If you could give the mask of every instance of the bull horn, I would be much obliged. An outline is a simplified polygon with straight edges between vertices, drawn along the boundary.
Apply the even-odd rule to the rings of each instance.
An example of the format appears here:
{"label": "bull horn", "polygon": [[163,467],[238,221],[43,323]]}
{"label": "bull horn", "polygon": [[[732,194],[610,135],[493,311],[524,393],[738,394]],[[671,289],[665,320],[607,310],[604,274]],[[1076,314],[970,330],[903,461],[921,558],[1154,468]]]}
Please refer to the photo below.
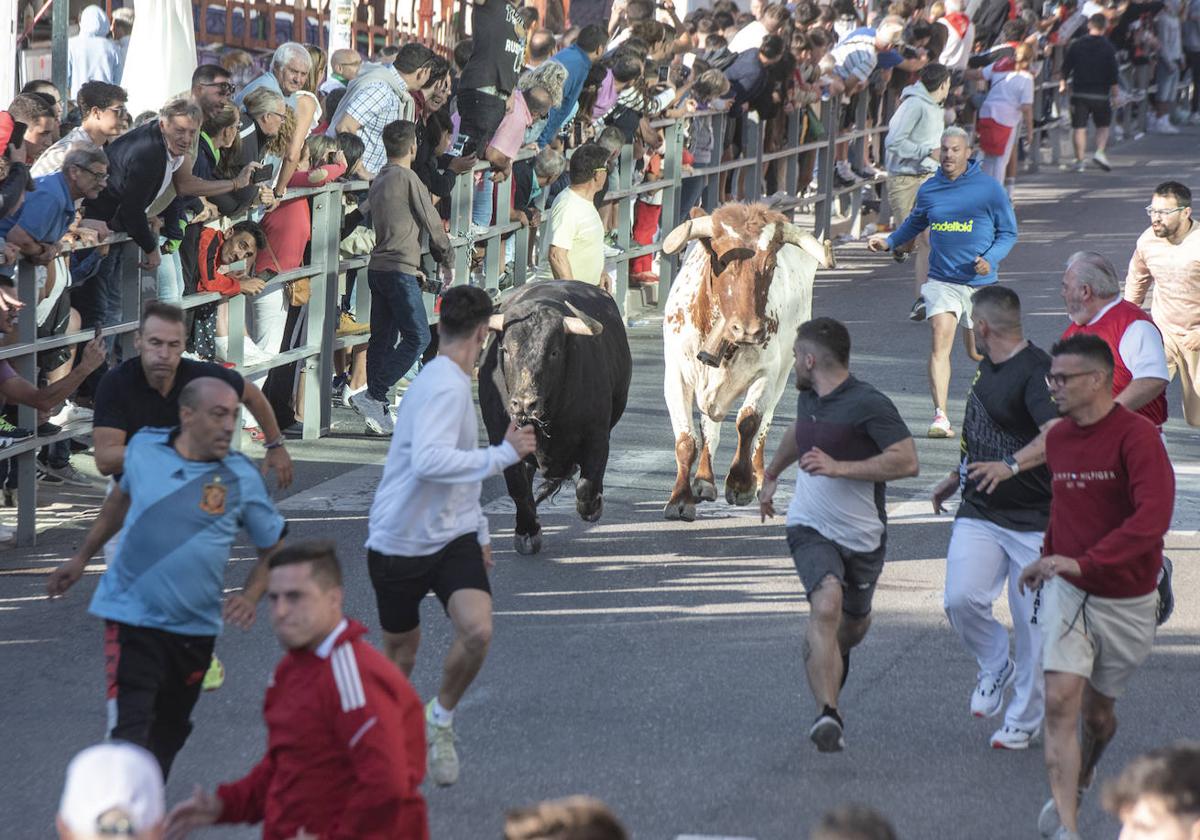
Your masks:
{"label": "bull horn", "polygon": [[503,332],[505,316],[503,313],[496,313],[491,315],[488,322],[489,330],[499,332]]}
{"label": "bull horn", "polygon": [[690,219],[680,224],[670,232],[664,241],[663,248],[663,253],[670,255],[676,253],[687,243],[699,238],[710,238],[713,234],[713,221],[711,216],[703,216],[694,219]]}
{"label": "bull horn", "polygon": [[783,242],[797,246],[815,259],[822,268],[834,268],[836,264],[831,243],[828,239],[822,244],[811,235],[793,223],[785,222],[781,227]]}
{"label": "bull horn", "polygon": [[565,306],[569,309],[572,315],[563,318],[564,331],[569,334],[593,337],[598,336],[603,332],[603,325],[598,321],[583,313],[576,307],[568,302],[564,302]]}

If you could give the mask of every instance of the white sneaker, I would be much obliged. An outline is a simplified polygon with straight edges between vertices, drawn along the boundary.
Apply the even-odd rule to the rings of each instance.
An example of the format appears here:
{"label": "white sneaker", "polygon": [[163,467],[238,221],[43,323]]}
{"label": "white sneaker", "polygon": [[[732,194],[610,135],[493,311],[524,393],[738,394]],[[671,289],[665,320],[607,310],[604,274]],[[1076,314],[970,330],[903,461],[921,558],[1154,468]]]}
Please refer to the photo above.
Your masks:
{"label": "white sneaker", "polygon": [[991,745],[993,749],[1022,750],[1026,749],[1039,737],[1040,729],[1026,730],[1006,725],[991,735]]}
{"label": "white sneaker", "polygon": [[1200,125],[1200,112],[1192,112],[1187,119],[1187,124],[1192,125]]}
{"label": "white sneaker", "polygon": [[605,243],[603,247],[603,253],[606,260],[610,260],[615,259],[624,253],[624,250],[618,246],[612,245]]}
{"label": "white sneaker", "polygon": [[1168,116],[1164,116],[1152,119],[1149,121],[1148,131],[1155,134],[1172,135],[1179,133],[1179,129],[1172,125]]}
{"label": "white sneaker", "polygon": [[953,436],[953,428],[947,416],[943,410],[937,409],[928,430],[927,435],[930,438],[949,438]]}
{"label": "white sneaker", "polygon": [[350,400],[351,406],[362,415],[365,421],[368,433],[383,436],[392,434],[394,427],[394,421],[389,410],[388,402],[378,401],[371,397],[367,391],[363,390],[352,396]]}
{"label": "white sneaker", "polygon": [[1040,811],[1037,822],[1039,833],[1042,838],[1051,838],[1062,827],[1056,804],[1054,798],[1051,796]]}
{"label": "white sneaker", "polygon": [[1060,826],[1053,836],[1051,840],[1081,840],[1080,836],[1077,832],[1071,831],[1064,826]]}
{"label": "white sneaker", "polygon": [[1110,129],[1110,136],[1114,142],[1119,142],[1124,139],[1124,130],[1118,123],[1113,123]]}
{"label": "white sneaker", "polygon": [[4,544],[15,541],[16,537],[16,530],[8,526],[0,524],[0,544]]}
{"label": "white sneaker", "polygon": [[1107,172],[1111,171],[1112,167],[1104,151],[1102,150],[1098,150],[1092,155],[1092,160],[1103,170]]}
{"label": "white sneaker", "polygon": [[971,697],[970,706],[972,715],[976,717],[992,717],[999,713],[1003,706],[1005,692],[1016,676],[1014,662],[1010,659],[1000,673],[986,672],[981,673]]}
{"label": "white sneaker", "polygon": [[48,420],[50,422],[61,427],[73,422],[92,422],[94,414],[92,409],[81,407],[68,399],[59,411]]}
{"label": "white sneaker", "polygon": [[436,725],[432,719],[432,701],[426,706],[426,738],[428,746],[427,761],[427,770],[431,779],[439,786],[447,786],[455,784],[458,779],[460,766],[452,724],[444,726]]}

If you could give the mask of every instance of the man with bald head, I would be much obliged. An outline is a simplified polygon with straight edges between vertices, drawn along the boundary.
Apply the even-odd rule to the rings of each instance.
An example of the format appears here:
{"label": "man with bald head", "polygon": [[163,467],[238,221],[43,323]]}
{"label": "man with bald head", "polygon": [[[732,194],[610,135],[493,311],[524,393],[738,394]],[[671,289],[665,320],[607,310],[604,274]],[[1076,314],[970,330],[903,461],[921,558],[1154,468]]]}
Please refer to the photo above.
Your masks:
{"label": "man with bald head", "polygon": [[330,77],[319,86],[319,91],[326,96],[338,89],[345,89],[358,75],[362,65],[362,58],[355,50],[342,48],[333,51],[330,57]]}
{"label": "man with bald head", "polygon": [[[63,595],[80,579],[90,558],[115,534],[117,547],[91,598],[90,612],[105,621],[108,737],[141,745],[155,754],[165,777],[193,727],[190,720],[223,618],[247,629],[254,621],[256,604],[265,590],[267,559],[281,544],[287,524],[274,507],[257,467],[245,456],[230,449],[236,429],[240,394],[227,382],[213,376],[191,380],[179,394],[179,425],[174,428],[147,427],[136,433],[126,446],[122,474],[77,553],[51,573],[47,587],[50,597]],[[241,591],[223,599],[225,570],[236,535],[243,527],[258,550],[258,560]]]}

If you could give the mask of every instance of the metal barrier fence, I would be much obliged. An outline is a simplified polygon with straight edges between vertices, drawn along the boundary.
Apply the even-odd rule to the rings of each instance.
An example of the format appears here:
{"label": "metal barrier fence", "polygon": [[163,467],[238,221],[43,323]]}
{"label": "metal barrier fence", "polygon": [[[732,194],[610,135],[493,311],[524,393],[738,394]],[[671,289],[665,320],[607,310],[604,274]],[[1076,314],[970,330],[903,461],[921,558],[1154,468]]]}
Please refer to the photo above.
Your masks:
{"label": "metal barrier fence", "polygon": [[[765,173],[774,164],[779,188],[771,200],[780,211],[797,215],[796,223],[809,223],[817,238],[832,238],[836,226],[857,238],[863,227],[864,190],[885,183],[886,176],[841,187],[833,179],[838,146],[849,143],[851,155],[861,155],[863,144],[881,142],[888,124],[867,125],[868,96],[861,96],[850,130],[842,131],[842,105],[835,99],[819,103],[820,139],[806,140],[804,111],[787,112],[783,148],[768,150],[763,126],[753,114],[733,116],[723,111],[707,111],[653,123],[664,135],[662,180],[634,184],[633,147],[623,146],[604,200],[616,203],[619,255],[611,259],[615,266],[614,297],[623,314],[632,321],[646,304],[630,293],[629,262],[639,256],[659,254],[663,237],[682,215],[679,203],[684,176],[706,179],[700,205],[712,209],[721,203],[721,177],[728,177],[731,188],[743,184],[742,200],[761,200]],[[246,297],[206,293],[186,296],[181,303],[185,310],[224,300],[229,306],[229,358],[247,378],[298,362],[303,376],[303,440],[314,440],[330,432],[333,353],[367,343],[370,335],[338,336],[340,274],[366,268],[369,257],[340,258],[343,192],[367,189],[366,182],[345,182],[288,191],[284,200],[309,196],[313,200],[310,265],[277,275],[267,283],[264,292],[305,277],[311,281],[311,295],[299,347],[278,353],[269,363],[241,365],[246,327]],[[489,169],[481,164],[457,177],[451,197],[449,231],[454,254],[454,283],[477,282],[501,300],[529,280],[527,255],[532,244],[540,253],[544,243],[530,241],[535,232],[503,217],[511,205],[512,177],[496,185],[497,222],[480,232],[471,223],[475,179]],[[0,360],[11,360],[17,372],[32,383],[37,378],[37,353],[90,341],[92,331],[36,338],[37,283],[33,266],[23,262],[18,271],[17,291],[27,314],[18,321],[18,342],[0,348]],[[36,455],[41,446],[90,433],[90,424],[74,422],[52,436],[36,436],[0,451],[0,460],[16,459],[18,490],[17,543],[22,546],[35,543],[37,506]],[[741,119],[739,154],[685,171],[681,162],[689,119],[712,118],[714,138],[725,138],[728,119]],[[134,259],[121,260],[121,323],[103,329],[103,335],[117,337],[128,359],[133,353],[133,340],[143,299],[143,276]],[[662,189],[662,215],[658,238],[647,246],[630,242],[637,198]],[[1065,115],[1036,127],[1035,143],[1026,161],[1029,169],[1036,172],[1047,138],[1051,163],[1061,160],[1060,145],[1070,130]],[[1117,108],[1130,138],[1136,121],[1144,126],[1148,108],[1144,88]],[[370,286],[360,278],[354,285],[352,309],[361,323],[369,322]],[[676,260],[661,259],[658,268],[660,301],[669,293]],[[506,236],[515,238],[511,287],[501,290]],[[1052,74],[1036,86],[1035,113],[1040,113],[1046,96],[1059,96]],[[20,406],[17,425],[35,430],[39,427],[35,408]],[[471,251],[477,245],[485,249],[479,277],[471,278]],[[116,236],[104,244],[134,249],[126,236]],[[800,181],[811,162],[817,189]],[[430,323],[436,322],[432,295],[425,296]],[[544,209],[547,191],[542,191],[539,209]],[[886,219],[886,195],[879,216]],[[517,160],[533,156],[526,150]]]}

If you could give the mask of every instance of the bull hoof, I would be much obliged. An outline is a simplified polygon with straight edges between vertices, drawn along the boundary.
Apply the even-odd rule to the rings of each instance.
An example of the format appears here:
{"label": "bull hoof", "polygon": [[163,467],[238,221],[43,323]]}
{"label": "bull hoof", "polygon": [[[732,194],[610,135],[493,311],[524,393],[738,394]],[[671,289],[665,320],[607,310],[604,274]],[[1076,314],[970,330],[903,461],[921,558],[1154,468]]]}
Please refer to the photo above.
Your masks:
{"label": "bull hoof", "polygon": [[694,521],[696,517],[696,507],[694,503],[686,502],[669,502],[664,509],[664,517],[668,520],[680,520],[690,522]]}
{"label": "bull hoof", "polygon": [[711,502],[716,500],[717,496],[717,491],[714,483],[708,480],[694,479],[692,486],[692,491],[699,501],[706,502]]}
{"label": "bull hoof", "polygon": [[588,522],[597,522],[601,517],[603,509],[603,499],[602,494],[598,494],[591,500],[577,499],[577,512],[581,519]]}
{"label": "bull hoof", "polygon": [[518,534],[514,535],[514,548],[517,553],[526,556],[535,554],[541,552],[542,544],[541,532],[529,535]]}
{"label": "bull hoof", "polygon": [[725,496],[728,504],[735,506],[744,506],[750,504],[755,498],[756,492],[756,488],[752,487],[748,489],[740,490],[727,484]]}

